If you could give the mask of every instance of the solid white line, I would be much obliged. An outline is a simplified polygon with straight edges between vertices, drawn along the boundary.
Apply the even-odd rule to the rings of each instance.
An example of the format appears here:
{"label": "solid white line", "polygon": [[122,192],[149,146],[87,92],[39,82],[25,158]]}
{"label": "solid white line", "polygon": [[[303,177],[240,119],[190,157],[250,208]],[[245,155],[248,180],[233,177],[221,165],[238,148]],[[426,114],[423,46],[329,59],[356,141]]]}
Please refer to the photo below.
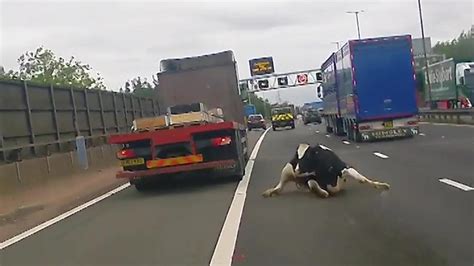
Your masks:
{"label": "solid white line", "polygon": [[18,242],[44,229],[62,220],[67,218],[72,215],[97,203],[125,189],[131,185],[127,183],[102,195],[85,203],[66,212],[33,228],[28,230],[1,243],[0,244],[0,250],[1,250]]}
{"label": "solid white line", "polygon": [[374,152],[373,154],[378,157],[383,158],[381,159],[386,159],[390,157],[386,155],[378,152]]}
{"label": "solid white line", "polygon": [[440,182],[447,184],[462,190],[465,191],[470,191],[474,190],[474,188],[463,184],[446,178],[439,179]]}
{"label": "solid white line", "polygon": [[253,150],[246,167],[246,172],[243,178],[239,183],[236,190],[218,239],[213,255],[210,262],[210,266],[224,266],[231,265],[239,228],[246,197],[246,193],[255,161],[263,140],[269,129],[267,129],[260,137]]}
{"label": "solid white line", "polygon": [[348,141],[343,141],[344,144],[349,145],[350,145],[350,142]]}

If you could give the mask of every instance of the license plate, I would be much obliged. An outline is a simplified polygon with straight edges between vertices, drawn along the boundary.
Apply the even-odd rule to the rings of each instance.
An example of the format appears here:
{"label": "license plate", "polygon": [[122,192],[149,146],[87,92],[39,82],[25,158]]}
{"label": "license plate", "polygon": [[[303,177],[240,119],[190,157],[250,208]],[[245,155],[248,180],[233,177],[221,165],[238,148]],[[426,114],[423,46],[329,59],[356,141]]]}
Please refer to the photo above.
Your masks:
{"label": "license plate", "polygon": [[393,128],[393,121],[387,121],[385,122],[384,123],[384,128]]}
{"label": "license plate", "polygon": [[126,159],[121,161],[121,165],[125,167],[130,166],[141,165],[145,164],[145,162],[144,158],[136,158],[132,159]]}

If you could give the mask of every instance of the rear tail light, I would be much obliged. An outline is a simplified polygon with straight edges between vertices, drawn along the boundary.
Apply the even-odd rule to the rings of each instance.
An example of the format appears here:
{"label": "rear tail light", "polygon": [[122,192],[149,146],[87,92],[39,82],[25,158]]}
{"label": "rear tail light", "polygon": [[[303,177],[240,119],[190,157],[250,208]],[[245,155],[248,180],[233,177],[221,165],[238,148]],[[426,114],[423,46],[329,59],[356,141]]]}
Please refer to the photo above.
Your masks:
{"label": "rear tail light", "polygon": [[407,124],[410,125],[417,125],[418,123],[418,121],[414,120],[416,121],[408,121]]}
{"label": "rear tail light", "polygon": [[361,125],[363,126],[359,126],[359,130],[367,130],[371,128],[370,125]]}
{"label": "rear tail light", "polygon": [[230,136],[227,136],[223,137],[219,137],[211,139],[212,145],[212,146],[216,147],[223,146],[231,144],[231,138]]}
{"label": "rear tail light", "polygon": [[131,149],[123,149],[125,150],[118,151],[117,154],[117,158],[120,159],[134,158],[137,157],[135,151]]}

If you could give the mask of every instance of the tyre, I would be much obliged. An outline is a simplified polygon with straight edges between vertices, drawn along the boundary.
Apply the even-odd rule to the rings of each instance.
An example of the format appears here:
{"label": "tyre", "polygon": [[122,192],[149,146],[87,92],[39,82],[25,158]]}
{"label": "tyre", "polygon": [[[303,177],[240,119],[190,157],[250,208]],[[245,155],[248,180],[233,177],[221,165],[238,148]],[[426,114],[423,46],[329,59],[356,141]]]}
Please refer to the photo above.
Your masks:
{"label": "tyre", "polygon": [[146,191],[149,187],[147,185],[143,180],[136,180],[132,183],[137,191],[142,192]]}
{"label": "tyre", "polygon": [[272,126],[272,130],[275,131],[276,131],[276,127],[274,126]]}
{"label": "tyre", "polygon": [[229,176],[229,179],[233,181],[241,181],[243,178],[243,176],[239,174],[235,175],[233,175]]}
{"label": "tyre", "polygon": [[251,131],[253,129],[249,127],[248,130],[249,131]]}
{"label": "tyre", "polygon": [[291,129],[295,129],[295,124],[292,124],[291,127]]}
{"label": "tyre", "polygon": [[333,133],[333,128],[329,126],[326,126],[326,133],[331,134],[329,133]]}

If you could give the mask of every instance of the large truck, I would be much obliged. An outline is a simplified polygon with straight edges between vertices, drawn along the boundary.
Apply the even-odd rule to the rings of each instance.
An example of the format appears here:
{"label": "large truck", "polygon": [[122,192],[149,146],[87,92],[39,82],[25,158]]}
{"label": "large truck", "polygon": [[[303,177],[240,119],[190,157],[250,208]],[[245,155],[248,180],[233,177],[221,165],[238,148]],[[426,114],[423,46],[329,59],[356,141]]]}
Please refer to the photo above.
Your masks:
{"label": "large truck", "polygon": [[454,59],[450,58],[443,61],[432,64],[428,66],[428,71],[430,78],[431,88],[431,92],[429,91],[426,76],[426,69],[423,67],[425,95],[425,101],[429,102],[431,97],[431,103],[440,109],[472,108],[472,101],[474,101],[474,62],[469,62],[455,63]]}
{"label": "large truck", "polygon": [[320,90],[324,91],[323,104],[323,114],[326,125],[327,132],[341,136],[345,136],[354,141],[367,141],[390,138],[412,136],[418,134],[418,110],[416,100],[416,85],[414,65],[410,35],[353,40],[348,41],[340,50],[331,54],[321,67],[323,81]]}
{"label": "large truck", "polygon": [[134,132],[109,136],[109,143],[122,145],[117,154],[123,169],[116,174],[117,178],[127,179],[140,191],[147,188],[150,183],[160,177],[186,174],[203,173],[209,175],[228,176],[240,180],[245,173],[245,167],[248,157],[246,129],[243,123],[244,119],[244,113],[237,87],[238,83],[236,67],[236,62],[231,51],[226,52],[189,58],[165,60],[161,61],[161,71],[158,75],[158,96],[160,100],[160,116],[134,121]]}

